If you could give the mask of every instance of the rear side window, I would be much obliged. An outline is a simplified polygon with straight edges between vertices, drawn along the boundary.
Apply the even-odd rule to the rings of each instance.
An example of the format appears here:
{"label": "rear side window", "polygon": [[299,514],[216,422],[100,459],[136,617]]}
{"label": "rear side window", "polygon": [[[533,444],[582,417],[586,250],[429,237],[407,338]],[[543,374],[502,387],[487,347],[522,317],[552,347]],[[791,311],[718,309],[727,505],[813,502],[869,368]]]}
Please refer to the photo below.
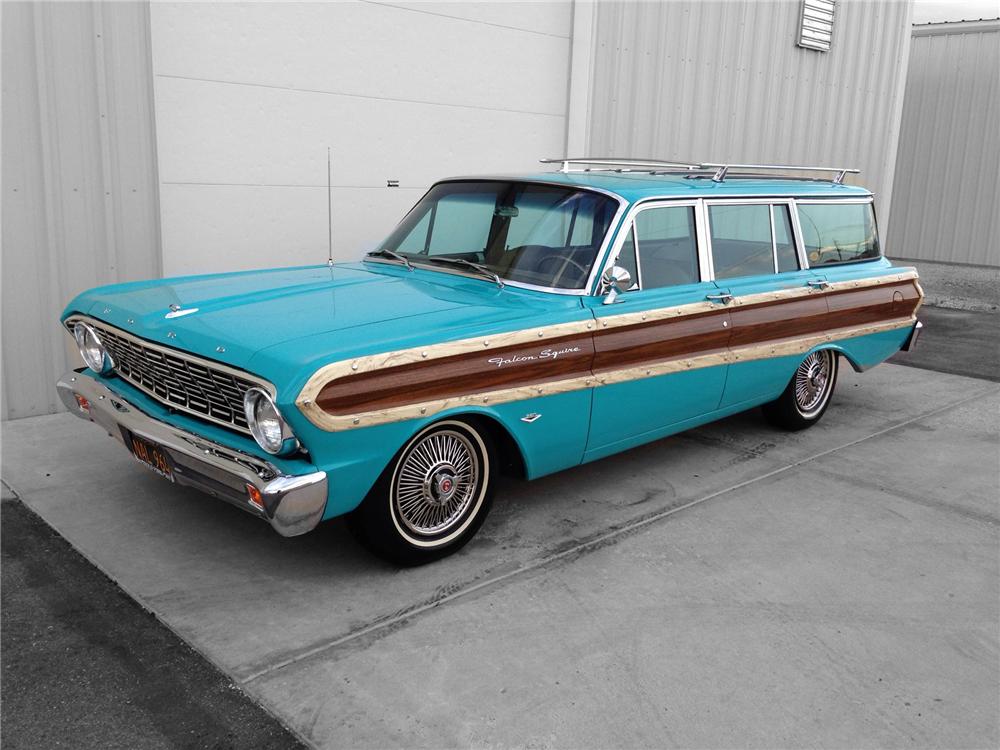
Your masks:
{"label": "rear side window", "polygon": [[880,251],[874,220],[872,204],[842,204],[798,203],[798,212],[806,254],[811,267],[878,258]]}
{"label": "rear side window", "polygon": [[713,205],[709,207],[709,216],[712,253],[716,278],[721,279],[768,274],[773,274],[775,270],[772,244],[770,206],[765,204],[744,205]]}

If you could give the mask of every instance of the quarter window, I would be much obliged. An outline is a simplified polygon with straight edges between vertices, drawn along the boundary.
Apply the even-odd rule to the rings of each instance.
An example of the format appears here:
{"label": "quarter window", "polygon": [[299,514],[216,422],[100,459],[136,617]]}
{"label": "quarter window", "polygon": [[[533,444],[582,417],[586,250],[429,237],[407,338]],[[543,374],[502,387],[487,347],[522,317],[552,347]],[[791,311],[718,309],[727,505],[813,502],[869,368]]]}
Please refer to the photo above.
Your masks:
{"label": "quarter window", "polygon": [[878,258],[880,253],[872,205],[868,203],[862,204],[844,204],[798,203],[798,211],[804,244],[810,267]]}

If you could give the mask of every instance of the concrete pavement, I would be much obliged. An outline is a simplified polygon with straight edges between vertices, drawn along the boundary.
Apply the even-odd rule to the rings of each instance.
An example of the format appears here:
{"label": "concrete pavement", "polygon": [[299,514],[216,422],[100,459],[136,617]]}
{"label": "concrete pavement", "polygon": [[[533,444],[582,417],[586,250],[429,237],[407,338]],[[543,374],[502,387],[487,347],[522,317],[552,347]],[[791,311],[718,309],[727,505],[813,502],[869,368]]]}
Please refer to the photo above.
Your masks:
{"label": "concrete pavement", "polygon": [[5,423],[3,476],[28,504],[114,580],[309,742],[324,746],[530,745],[535,746],[996,746],[1000,646],[997,385],[982,381],[887,364],[861,376],[843,369],[835,400],[820,426],[799,434],[774,432],[753,412],[532,483],[508,482],[479,537],[458,555],[424,569],[396,570],[364,554],[335,522],[302,539],[281,539],[255,518],[149,475],[95,427],[64,414]]}

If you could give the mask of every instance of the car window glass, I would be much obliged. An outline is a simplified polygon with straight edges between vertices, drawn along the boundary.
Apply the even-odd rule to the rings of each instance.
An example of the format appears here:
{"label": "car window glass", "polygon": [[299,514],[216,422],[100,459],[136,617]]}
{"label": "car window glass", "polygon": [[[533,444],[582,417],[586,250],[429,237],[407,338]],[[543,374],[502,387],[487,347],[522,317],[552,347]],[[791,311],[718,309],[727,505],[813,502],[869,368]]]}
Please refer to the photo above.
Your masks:
{"label": "car window glass", "polygon": [[649,289],[699,282],[694,206],[673,206],[646,209],[637,214],[634,222],[637,245],[642,288]]}
{"label": "car window glass", "polygon": [[769,210],[769,205],[748,205],[714,205],[709,207],[709,217],[712,252],[716,278],[721,279],[774,273]]}
{"label": "car window glass", "polygon": [[805,249],[810,266],[814,266],[875,258],[879,257],[880,251],[875,226],[872,204],[799,204],[798,211]]}
{"label": "car window glass", "polygon": [[401,240],[397,252],[421,253],[426,251],[429,238],[429,230],[432,211],[423,211],[423,215],[418,221],[411,231]]}
{"label": "car window glass", "polygon": [[791,225],[789,209],[788,205],[774,205],[772,208],[774,220],[775,246],[777,257],[777,264],[778,272],[795,271],[800,269],[795,247]]}
{"label": "car window glass", "polygon": [[490,193],[451,194],[437,202],[430,217],[431,225],[428,249],[430,254],[476,253],[484,250],[487,242],[489,229],[495,206],[496,196]]}
{"label": "car window glass", "polygon": [[486,180],[445,182],[435,185],[378,248],[403,254],[412,262],[440,270],[450,266],[469,270],[468,262],[479,264],[504,279],[552,288],[579,289],[584,287],[619,206],[613,197],[569,186]]}

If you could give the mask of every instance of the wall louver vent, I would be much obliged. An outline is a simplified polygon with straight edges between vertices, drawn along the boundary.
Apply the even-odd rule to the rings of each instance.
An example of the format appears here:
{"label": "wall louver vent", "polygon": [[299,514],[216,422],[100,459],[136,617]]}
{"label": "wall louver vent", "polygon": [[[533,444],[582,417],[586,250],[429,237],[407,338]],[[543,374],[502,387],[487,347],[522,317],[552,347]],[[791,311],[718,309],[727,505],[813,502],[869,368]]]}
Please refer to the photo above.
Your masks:
{"label": "wall louver vent", "polygon": [[802,4],[799,30],[798,45],[802,47],[822,51],[827,51],[831,49],[836,0],[803,0]]}

